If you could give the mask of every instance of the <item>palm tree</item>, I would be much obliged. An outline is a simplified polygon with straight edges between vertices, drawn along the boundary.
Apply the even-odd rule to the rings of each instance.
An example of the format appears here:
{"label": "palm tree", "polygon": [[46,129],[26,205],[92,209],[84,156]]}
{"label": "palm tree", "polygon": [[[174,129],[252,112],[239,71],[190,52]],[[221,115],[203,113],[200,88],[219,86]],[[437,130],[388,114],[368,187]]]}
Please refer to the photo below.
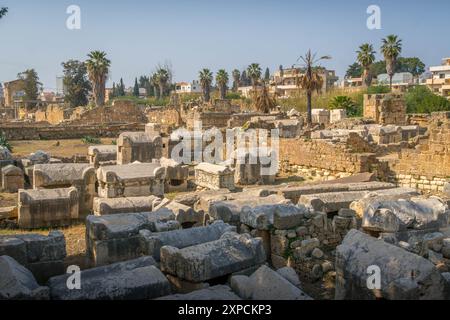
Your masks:
{"label": "palm tree", "polygon": [[312,122],[312,93],[316,90],[318,94],[322,88],[323,84],[323,79],[319,73],[319,69],[313,66],[318,62],[327,59],[331,59],[331,56],[323,56],[319,58],[316,58],[316,54],[312,54],[310,49],[304,56],[300,56],[296,61],[302,60],[304,64],[305,71],[303,75],[298,78],[297,85],[299,87],[306,91],[307,99],[307,123],[310,125]]}
{"label": "palm tree", "polygon": [[159,97],[162,98],[163,98],[165,93],[168,81],[169,81],[170,75],[168,70],[164,68],[159,68],[156,73],[156,81],[158,85],[159,89]]}
{"label": "palm tree", "polygon": [[158,76],[157,72],[156,72],[151,75],[150,80],[151,86],[153,87],[153,91],[156,99],[159,99],[159,95],[158,80]]}
{"label": "palm tree", "polygon": [[261,77],[261,73],[262,71],[260,65],[257,63],[253,63],[247,67],[247,76],[250,77],[252,83],[253,89],[253,91],[256,91],[256,87]]}
{"label": "palm tree", "polygon": [[397,37],[399,36],[393,35],[389,35],[382,40],[381,52],[383,53],[386,64],[386,70],[389,77],[390,85],[392,91],[392,79],[395,73],[395,68],[398,56],[400,55],[402,48],[402,40]]}
{"label": "palm tree", "polygon": [[202,88],[204,101],[206,102],[210,101],[210,96],[211,84],[213,79],[213,75],[211,71],[209,69],[205,68],[199,72],[199,76],[200,84]]}
{"label": "palm tree", "polygon": [[98,107],[104,106],[105,100],[105,88],[106,82],[108,75],[111,62],[106,57],[106,53],[102,51],[93,51],[88,54],[88,60],[86,61],[86,65],[89,77],[92,84],[92,88],[94,96],[95,104]]}
{"label": "palm tree", "polygon": [[367,87],[369,87],[372,81],[372,76],[370,73],[370,69],[375,60],[375,52],[372,45],[367,43],[360,45],[358,52],[357,50],[357,59],[359,64],[360,64],[364,71],[363,72],[363,84],[364,82]]}
{"label": "palm tree", "polygon": [[219,69],[216,75],[216,83],[218,87],[220,94],[220,99],[223,100],[226,98],[227,87],[229,79],[228,73],[223,69]]}
{"label": "palm tree", "polygon": [[241,74],[239,70],[238,69],[234,69],[232,72],[233,82],[233,92],[237,92],[238,88],[240,84],[240,80]]}

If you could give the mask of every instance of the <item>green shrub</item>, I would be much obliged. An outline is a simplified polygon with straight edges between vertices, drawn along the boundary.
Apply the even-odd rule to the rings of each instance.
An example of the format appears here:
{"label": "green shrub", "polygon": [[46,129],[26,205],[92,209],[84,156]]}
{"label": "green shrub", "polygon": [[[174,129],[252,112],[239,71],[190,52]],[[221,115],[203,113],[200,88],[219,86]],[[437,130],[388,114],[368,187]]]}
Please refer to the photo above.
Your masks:
{"label": "green shrub", "polygon": [[362,109],[361,107],[356,105],[355,103],[350,97],[346,96],[335,96],[335,97],[331,99],[329,106],[330,109],[345,109],[348,117],[358,117],[362,116]]}
{"label": "green shrub", "polygon": [[407,113],[429,113],[439,111],[450,111],[450,101],[443,97],[437,95],[432,92],[428,87],[424,86],[416,86],[409,89],[405,94],[405,99],[407,106]]}
{"label": "green shrub", "polygon": [[101,144],[101,140],[98,138],[90,136],[85,136],[80,140],[85,144]]}
{"label": "green shrub", "polygon": [[369,94],[385,94],[391,92],[390,87],[385,85],[376,85],[368,87],[367,92]]}
{"label": "green shrub", "polygon": [[0,146],[5,147],[7,149],[11,152],[13,151],[13,149],[11,145],[7,139],[1,134],[0,135]]}

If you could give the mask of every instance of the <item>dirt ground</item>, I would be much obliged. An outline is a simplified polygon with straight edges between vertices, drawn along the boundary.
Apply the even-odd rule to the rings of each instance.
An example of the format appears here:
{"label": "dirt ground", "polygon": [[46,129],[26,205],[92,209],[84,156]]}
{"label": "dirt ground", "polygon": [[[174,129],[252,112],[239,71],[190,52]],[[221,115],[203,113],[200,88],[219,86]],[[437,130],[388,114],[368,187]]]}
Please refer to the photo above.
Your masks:
{"label": "dirt ground", "polygon": [[[68,140],[35,140],[13,141],[10,142],[13,148],[13,156],[18,157],[25,157],[34,152],[41,150],[49,153],[53,157],[64,157],[69,158],[77,154],[82,155],[87,155],[87,152],[89,145],[82,142],[81,139],[70,139]],[[102,144],[108,145],[112,144],[113,139],[110,138],[106,139],[101,139]]]}

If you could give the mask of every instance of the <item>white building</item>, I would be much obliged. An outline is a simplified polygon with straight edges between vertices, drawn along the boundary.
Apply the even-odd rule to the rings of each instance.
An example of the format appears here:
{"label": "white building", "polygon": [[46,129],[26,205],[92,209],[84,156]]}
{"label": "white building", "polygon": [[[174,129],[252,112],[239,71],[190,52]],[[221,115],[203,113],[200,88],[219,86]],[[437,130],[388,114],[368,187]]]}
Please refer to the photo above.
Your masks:
{"label": "white building", "polygon": [[[392,86],[393,90],[401,91],[405,91],[408,87],[414,85],[415,83],[414,81],[414,77],[411,73],[407,72],[401,72],[399,73],[395,73],[392,79]],[[389,75],[385,73],[386,74],[382,74],[378,75],[377,80],[378,85],[389,85],[390,82]]]}
{"label": "white building", "polygon": [[201,93],[201,87],[199,83],[200,82],[195,80],[190,83],[188,82],[182,82],[176,83],[175,89],[176,91],[176,93]]}
{"label": "white building", "polygon": [[442,66],[434,66],[430,67],[430,71],[432,75],[431,79],[427,79],[426,83],[429,88],[435,93],[450,99],[450,57],[442,60]]}

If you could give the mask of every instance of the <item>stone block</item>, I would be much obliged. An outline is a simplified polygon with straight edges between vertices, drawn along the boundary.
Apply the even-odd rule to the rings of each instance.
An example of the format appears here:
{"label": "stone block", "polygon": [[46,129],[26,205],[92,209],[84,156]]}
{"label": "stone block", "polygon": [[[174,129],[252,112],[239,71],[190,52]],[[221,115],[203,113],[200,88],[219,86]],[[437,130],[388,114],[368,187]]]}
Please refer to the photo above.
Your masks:
{"label": "stone block", "polygon": [[19,189],[23,189],[24,187],[24,174],[22,170],[22,169],[12,165],[8,165],[2,168],[1,167],[1,172],[2,186],[3,190],[10,193],[14,193],[18,192]]}
{"label": "stone block", "polygon": [[229,167],[211,164],[209,163],[201,163],[195,167],[195,183],[199,186],[207,188],[214,190],[224,189],[233,190],[235,189],[234,178],[234,173]]}

